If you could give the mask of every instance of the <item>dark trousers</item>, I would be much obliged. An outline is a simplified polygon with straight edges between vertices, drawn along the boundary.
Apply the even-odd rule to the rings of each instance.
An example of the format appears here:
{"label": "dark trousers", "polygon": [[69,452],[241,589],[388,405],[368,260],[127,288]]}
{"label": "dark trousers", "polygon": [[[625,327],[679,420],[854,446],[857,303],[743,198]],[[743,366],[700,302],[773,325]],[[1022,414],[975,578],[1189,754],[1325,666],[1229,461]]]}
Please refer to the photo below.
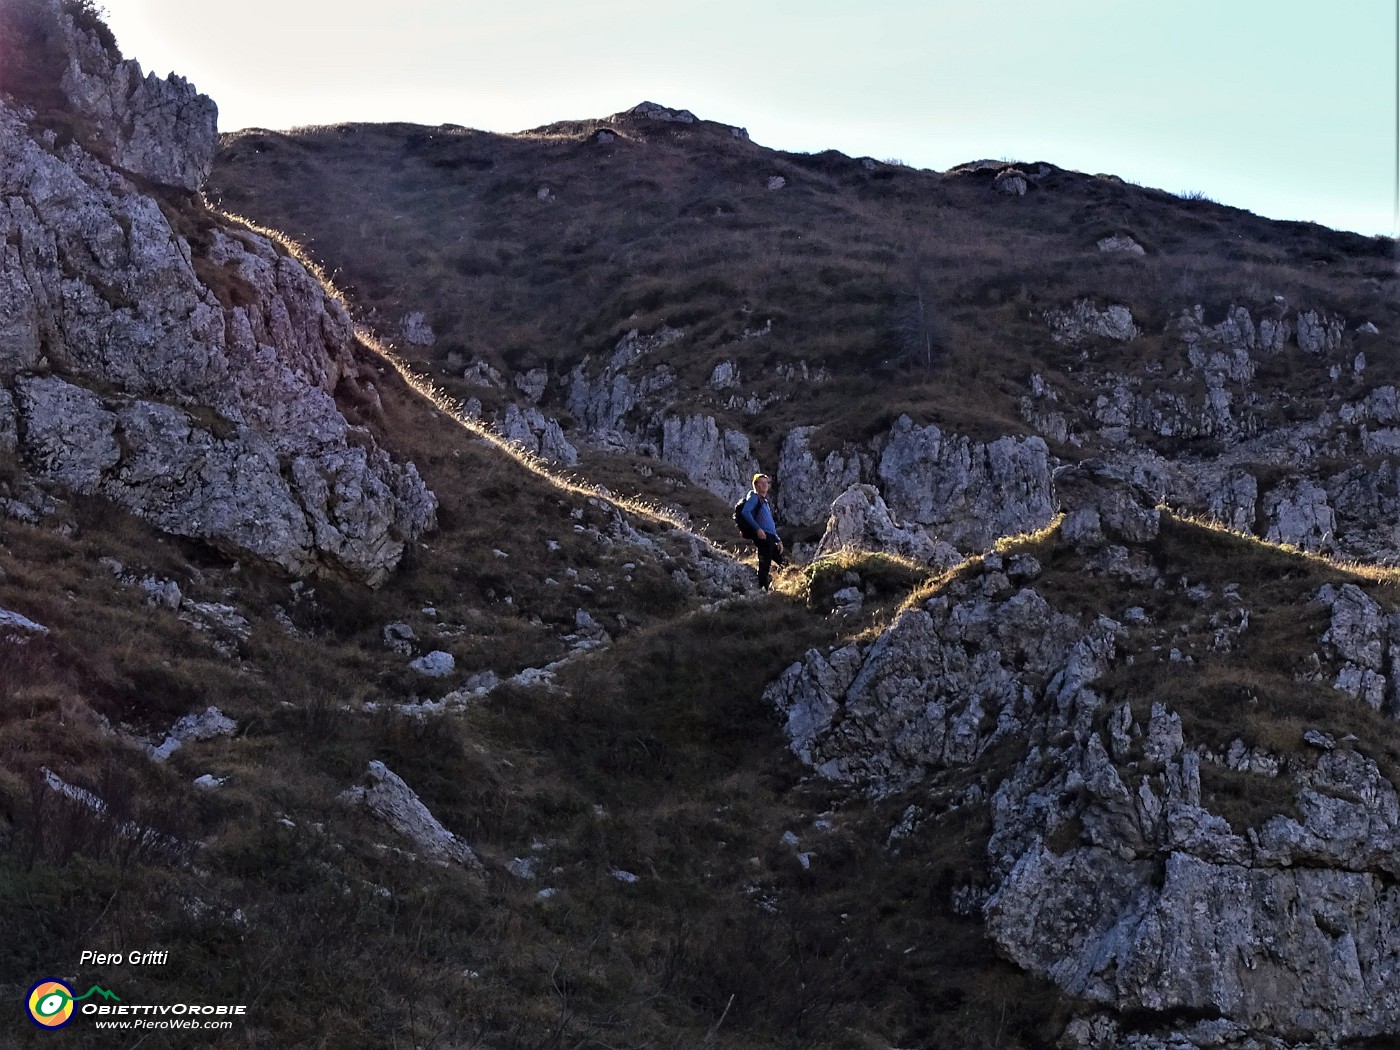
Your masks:
{"label": "dark trousers", "polygon": [[779,548],[777,540],[773,536],[769,535],[762,539],[755,539],[758,552],[758,581],[761,588],[767,590],[770,585],[770,566],[775,563],[781,566],[784,562],[785,552]]}

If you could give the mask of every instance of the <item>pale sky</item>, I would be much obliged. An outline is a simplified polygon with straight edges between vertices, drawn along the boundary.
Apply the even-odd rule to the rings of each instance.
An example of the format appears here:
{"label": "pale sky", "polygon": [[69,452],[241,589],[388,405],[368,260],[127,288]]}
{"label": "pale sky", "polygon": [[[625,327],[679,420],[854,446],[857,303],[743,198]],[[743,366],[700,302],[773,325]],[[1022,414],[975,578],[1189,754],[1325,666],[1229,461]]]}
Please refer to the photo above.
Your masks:
{"label": "pale sky", "polygon": [[519,0],[515,3],[441,0],[101,0],[123,52],[159,74],[179,72],[220,105],[220,130],[362,121],[453,123],[502,133],[562,120],[603,117],[647,99],[748,129],[754,142],[795,152],[834,149],[938,170],[981,157],[1041,161],[1092,173],[1105,172],[1173,192],[1191,191],[1274,218],[1307,220],[1364,233],[1396,235],[1396,6],[1400,0],[801,0]]}

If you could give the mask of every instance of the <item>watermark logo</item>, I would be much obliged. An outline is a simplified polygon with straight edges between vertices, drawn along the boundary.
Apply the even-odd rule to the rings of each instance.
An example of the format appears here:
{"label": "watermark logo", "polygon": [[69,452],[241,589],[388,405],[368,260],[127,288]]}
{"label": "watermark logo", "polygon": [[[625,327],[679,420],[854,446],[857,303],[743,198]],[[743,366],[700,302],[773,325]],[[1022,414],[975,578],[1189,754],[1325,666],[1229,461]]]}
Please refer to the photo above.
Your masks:
{"label": "watermark logo", "polygon": [[30,989],[27,1000],[27,1007],[31,1021],[39,1027],[54,1029],[64,1027],[72,1020],[75,1010],[75,1003],[96,995],[104,999],[121,1001],[117,995],[96,985],[80,996],[75,996],[70,988],[61,981],[47,979],[38,982]]}

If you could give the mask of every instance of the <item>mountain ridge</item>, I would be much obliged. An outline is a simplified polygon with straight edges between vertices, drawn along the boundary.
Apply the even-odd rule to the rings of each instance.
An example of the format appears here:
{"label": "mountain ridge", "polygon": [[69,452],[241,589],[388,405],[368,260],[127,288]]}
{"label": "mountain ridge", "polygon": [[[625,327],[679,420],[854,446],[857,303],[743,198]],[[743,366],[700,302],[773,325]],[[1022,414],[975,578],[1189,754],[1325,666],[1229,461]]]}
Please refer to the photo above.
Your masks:
{"label": "mountain ridge", "polygon": [[[0,24],[39,11],[54,61],[23,66],[42,108],[2,90],[0,444],[0,995],[69,966],[84,944],[167,950],[179,966],[86,973],[134,1002],[247,1002],[248,1015],[211,1045],[521,1047],[1062,1047],[1071,1050],[1312,1050],[1387,1046],[1396,1031],[1394,844],[1400,837],[1400,596],[1393,567],[1400,420],[1390,244],[1267,220],[1041,164],[973,163],[937,175],[866,159],[768,152],[733,129],[656,105],[517,135],[366,125],[224,137],[208,185],[239,220],[190,193],[170,130],[141,137],[156,167],[140,176],[102,114],[166,89],[111,53],[82,0],[0,0]],[[198,503],[128,504],[113,478],[171,490],[264,425],[291,444],[274,474],[292,492],[324,495],[313,557],[286,558],[266,515],[226,535],[192,527]],[[804,558],[759,595],[724,502],[760,464],[776,476],[782,524]],[[397,479],[398,489],[334,474],[297,446],[311,435]],[[99,55],[115,89],[68,95],[60,71]],[[238,515],[261,489],[234,473],[204,487]],[[363,510],[369,558],[335,558]],[[102,1040],[80,1017],[68,1033],[79,1046]]]}

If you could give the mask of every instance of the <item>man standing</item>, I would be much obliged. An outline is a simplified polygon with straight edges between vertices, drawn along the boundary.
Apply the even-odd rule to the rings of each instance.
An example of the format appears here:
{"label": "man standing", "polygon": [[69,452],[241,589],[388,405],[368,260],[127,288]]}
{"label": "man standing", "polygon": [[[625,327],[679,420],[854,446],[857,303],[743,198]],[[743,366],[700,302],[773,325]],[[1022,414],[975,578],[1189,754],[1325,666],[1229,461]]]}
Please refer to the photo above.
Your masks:
{"label": "man standing", "polygon": [[776,530],[773,516],[767,497],[771,482],[768,474],[754,474],[751,491],[740,505],[738,517],[743,530],[756,544],[758,552],[758,581],[761,588],[767,590],[771,584],[770,567],[774,562],[781,566],[784,562],[784,545]]}

